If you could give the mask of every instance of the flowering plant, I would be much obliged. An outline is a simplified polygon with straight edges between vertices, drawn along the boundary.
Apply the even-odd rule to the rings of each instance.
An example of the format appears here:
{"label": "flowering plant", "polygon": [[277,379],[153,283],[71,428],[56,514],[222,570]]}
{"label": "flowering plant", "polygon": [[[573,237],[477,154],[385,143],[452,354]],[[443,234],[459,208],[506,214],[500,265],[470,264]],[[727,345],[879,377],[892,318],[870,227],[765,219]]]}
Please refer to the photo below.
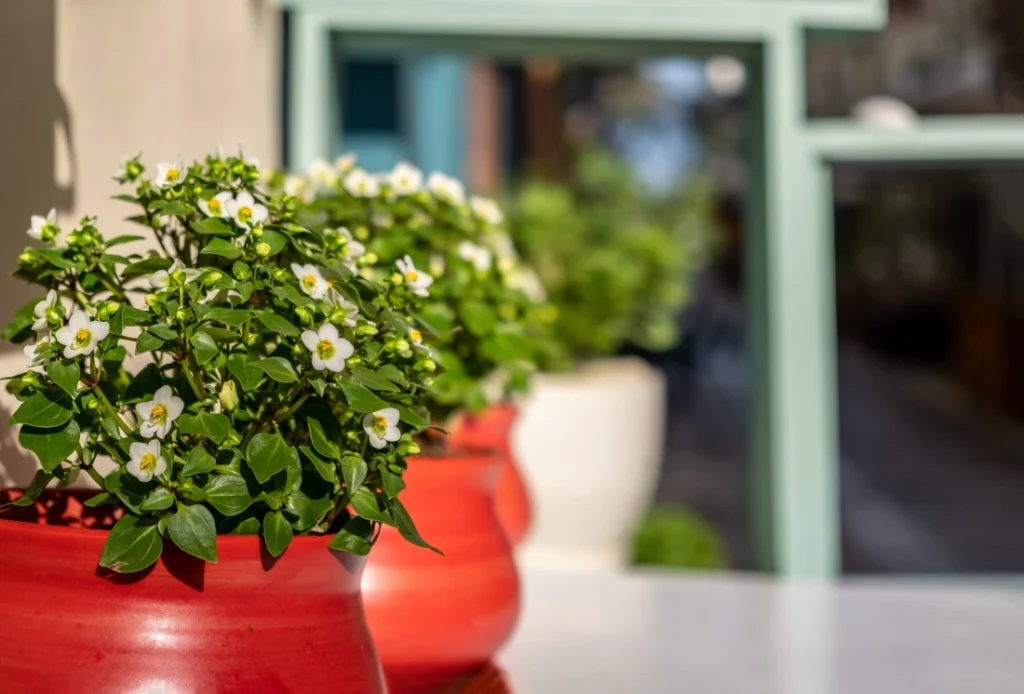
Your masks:
{"label": "flowering plant", "polygon": [[678,341],[680,312],[688,301],[693,278],[706,257],[711,235],[711,200],[706,187],[696,180],[679,195],[657,201],[644,194],[629,168],[600,149],[582,152],[571,180],[565,184],[531,180],[515,192],[508,203],[509,229],[525,259],[535,268],[559,316],[553,330],[561,351],[548,352],[557,358],[543,366],[554,369],[569,367],[576,360],[614,354],[628,343],[653,351],[665,351]]}
{"label": "flowering plant", "polygon": [[[364,269],[365,275],[399,286],[424,299],[406,338],[410,347],[426,356],[428,369],[440,364],[444,371],[432,381],[430,411],[442,421],[458,411],[477,411],[526,387],[538,353],[545,348],[546,323],[552,317],[539,282],[521,261],[503,227],[503,215],[495,202],[475,195],[467,198],[461,182],[436,172],[426,178],[412,165],[400,163],[387,173],[374,175],[357,168],[353,157],[343,157],[334,167],[321,161],[312,167],[308,176],[279,176],[278,183],[305,202],[301,219],[333,242],[344,257],[372,260]],[[435,349],[425,345],[422,330],[434,337]]]}
{"label": "flowering plant", "polygon": [[[413,542],[427,547],[399,499],[406,456],[419,451],[412,437],[429,424],[425,360],[405,342],[424,297],[407,283],[374,282],[359,274],[371,261],[346,257],[330,237],[295,223],[295,197],[261,193],[257,163],[242,156],[212,156],[186,167],[181,160],[158,165],[151,180],[137,157],[127,159],[118,177],[135,191],[120,198],[139,207],[135,220],[155,235],[160,251],[118,256],[116,248],[141,236],[102,237],[92,218],[86,218],[62,240],[54,216],[33,218],[29,234],[44,245],[21,253],[17,275],[48,290],[45,297],[21,308],[3,335],[16,343],[36,339],[25,348],[29,369],[11,380],[8,388],[21,402],[10,421],[21,426],[20,443],[38,456],[42,467],[17,505],[29,505],[53,478],[64,484],[84,470],[101,488],[86,505],[117,504],[121,512],[100,557],[100,565],[121,572],[137,572],[155,563],[168,539],[189,554],[215,563],[217,533],[260,534],[272,556],[283,553],[295,534],[335,533],[329,547],[362,554],[369,550],[380,523],[393,525]],[[103,476],[94,463],[103,455],[114,461],[113,471]]]}

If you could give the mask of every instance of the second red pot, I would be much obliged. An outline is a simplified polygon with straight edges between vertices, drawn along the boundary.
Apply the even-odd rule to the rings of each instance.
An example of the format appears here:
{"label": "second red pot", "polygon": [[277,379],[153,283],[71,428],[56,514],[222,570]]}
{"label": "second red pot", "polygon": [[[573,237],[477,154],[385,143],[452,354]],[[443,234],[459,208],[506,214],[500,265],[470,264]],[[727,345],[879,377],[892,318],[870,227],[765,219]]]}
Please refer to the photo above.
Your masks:
{"label": "second red pot", "polygon": [[405,478],[409,488],[400,497],[416,523],[421,535],[444,552],[443,556],[408,543],[395,529],[385,526],[368,560],[362,584],[366,615],[392,694],[433,691],[483,668],[512,633],[519,613],[519,582],[510,546],[494,512],[493,491],[501,466],[500,456],[465,452],[448,458],[411,458]]}

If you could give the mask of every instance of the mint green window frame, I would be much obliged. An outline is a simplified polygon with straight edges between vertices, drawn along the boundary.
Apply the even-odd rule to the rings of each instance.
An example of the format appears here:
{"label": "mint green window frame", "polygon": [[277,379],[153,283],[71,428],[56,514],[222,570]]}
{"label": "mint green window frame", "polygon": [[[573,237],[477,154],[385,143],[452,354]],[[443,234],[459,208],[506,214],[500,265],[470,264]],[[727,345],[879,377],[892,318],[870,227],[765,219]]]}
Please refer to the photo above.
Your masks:
{"label": "mint green window frame", "polygon": [[843,162],[895,162],[1024,160],[1024,119],[995,117],[925,119],[913,132],[874,132],[851,120],[807,121],[805,101],[805,49],[809,32],[875,31],[887,21],[887,0],[432,0],[280,0],[291,13],[290,129],[286,134],[293,166],[302,167],[338,147],[331,137],[340,130],[334,108],[332,46],[337,34],[353,45],[391,46],[396,50],[457,50],[486,55],[522,56],[536,54],[616,60],[667,54],[711,55],[725,53],[742,58],[748,66],[752,126],[749,135],[750,186],[747,213],[747,302],[750,319],[749,347],[755,374],[752,420],[752,491],[755,545],[760,567],[787,577],[831,578],[840,568],[834,282],[831,165]]}

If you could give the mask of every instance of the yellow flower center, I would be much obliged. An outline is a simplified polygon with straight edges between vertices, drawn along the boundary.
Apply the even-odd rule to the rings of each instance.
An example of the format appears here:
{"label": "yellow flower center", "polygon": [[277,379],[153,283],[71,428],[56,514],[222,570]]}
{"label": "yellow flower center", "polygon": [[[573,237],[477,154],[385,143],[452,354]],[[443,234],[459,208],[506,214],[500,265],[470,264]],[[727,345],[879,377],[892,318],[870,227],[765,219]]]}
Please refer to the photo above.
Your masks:
{"label": "yellow flower center", "polygon": [[413,282],[417,281],[421,275],[416,271],[411,270],[404,273],[408,281]]}
{"label": "yellow flower center", "polygon": [[238,211],[237,216],[240,221],[247,223],[252,219],[253,211],[251,207],[247,206],[241,206]]}
{"label": "yellow flower center", "polygon": [[312,291],[316,288],[317,282],[316,275],[308,274],[303,277],[302,282],[304,288],[308,291]]}
{"label": "yellow flower center", "polygon": [[75,337],[75,345],[80,348],[88,345],[91,340],[91,332],[84,328],[77,330]]}
{"label": "yellow flower center", "polygon": [[169,182],[175,182],[179,179],[180,175],[180,170],[176,168],[169,168],[166,174],[166,180]]}
{"label": "yellow flower center", "polygon": [[214,199],[208,200],[208,208],[211,214],[217,215],[221,213],[222,208],[221,201]]}
{"label": "yellow flower center", "polygon": [[150,473],[154,471],[156,467],[157,461],[156,457],[151,453],[146,453],[140,460],[139,466],[141,470]]}
{"label": "yellow flower center", "polygon": [[326,339],[321,339],[318,346],[318,351],[320,358],[326,360],[331,358],[336,350],[333,341]]}
{"label": "yellow flower center", "polygon": [[161,424],[165,422],[167,413],[164,405],[156,404],[152,409],[150,417],[150,420],[158,424]]}
{"label": "yellow flower center", "polygon": [[409,329],[409,335],[413,341],[418,343],[422,341],[422,336],[421,332],[416,329]]}
{"label": "yellow flower center", "polygon": [[373,423],[372,428],[375,434],[382,436],[387,430],[387,421],[385,417],[376,414],[373,419]]}

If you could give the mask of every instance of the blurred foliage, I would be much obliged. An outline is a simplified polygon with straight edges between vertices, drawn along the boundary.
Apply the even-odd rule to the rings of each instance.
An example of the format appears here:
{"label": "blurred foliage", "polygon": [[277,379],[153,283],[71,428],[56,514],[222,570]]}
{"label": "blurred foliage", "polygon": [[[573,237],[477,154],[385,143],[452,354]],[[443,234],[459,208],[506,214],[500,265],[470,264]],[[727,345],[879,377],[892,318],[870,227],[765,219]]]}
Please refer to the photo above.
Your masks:
{"label": "blurred foliage", "polygon": [[729,564],[722,541],[712,526],[700,516],[682,507],[654,507],[647,514],[634,540],[634,563],[640,565],[654,565],[693,569],[727,569]]}
{"label": "blurred foliage", "polygon": [[525,262],[534,267],[559,315],[554,330],[563,350],[541,365],[546,369],[570,368],[575,361],[617,353],[627,342],[650,351],[664,351],[678,343],[680,311],[690,301],[692,280],[706,257],[712,235],[713,201],[708,184],[697,178],[671,196],[653,198],[641,188],[628,165],[599,148],[582,152],[569,182],[528,181],[512,194],[506,205],[508,228]]}

